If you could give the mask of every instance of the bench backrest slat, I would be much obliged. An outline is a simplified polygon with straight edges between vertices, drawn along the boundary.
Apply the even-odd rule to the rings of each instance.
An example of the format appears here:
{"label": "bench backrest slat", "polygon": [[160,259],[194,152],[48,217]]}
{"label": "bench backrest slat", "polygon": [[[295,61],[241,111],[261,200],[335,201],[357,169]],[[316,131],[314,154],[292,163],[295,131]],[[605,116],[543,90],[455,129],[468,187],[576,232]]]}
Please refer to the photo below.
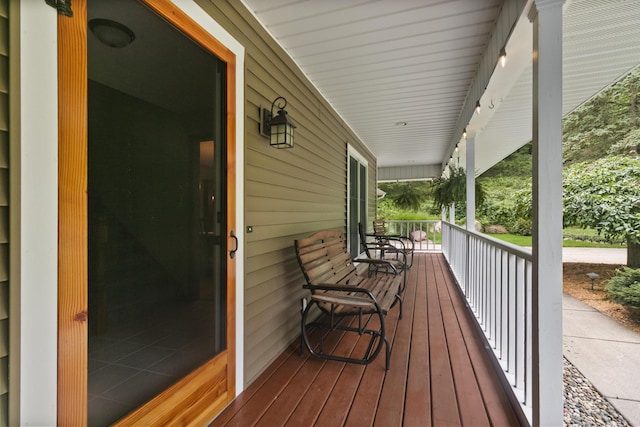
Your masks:
{"label": "bench backrest slat", "polygon": [[337,283],[346,284],[355,277],[357,276],[357,272],[346,248],[346,242],[342,234],[337,231],[326,230],[315,233],[307,238],[301,239],[295,241],[296,252],[300,266],[309,285],[317,285],[323,283],[328,283],[333,284]]}

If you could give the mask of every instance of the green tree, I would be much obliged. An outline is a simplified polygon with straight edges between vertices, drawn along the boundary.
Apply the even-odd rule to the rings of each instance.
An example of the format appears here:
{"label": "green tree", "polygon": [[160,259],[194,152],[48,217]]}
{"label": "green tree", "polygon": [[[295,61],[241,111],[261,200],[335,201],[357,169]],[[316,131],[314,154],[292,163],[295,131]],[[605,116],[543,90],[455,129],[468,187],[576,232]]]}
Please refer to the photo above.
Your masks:
{"label": "green tree", "polygon": [[640,141],[640,135],[637,131],[640,126],[640,109],[638,105],[640,101],[640,68],[637,68],[610,87],[605,89],[568,115],[563,120],[563,141],[564,161],[565,165],[570,165],[581,161],[594,160],[610,155],[626,154],[635,148]]}
{"label": "green tree", "polygon": [[596,230],[609,240],[619,237],[627,238],[628,257],[627,263],[630,268],[640,268],[640,158],[627,156],[610,156],[595,161],[576,164],[566,169],[563,182],[564,222],[565,226],[575,225]]}

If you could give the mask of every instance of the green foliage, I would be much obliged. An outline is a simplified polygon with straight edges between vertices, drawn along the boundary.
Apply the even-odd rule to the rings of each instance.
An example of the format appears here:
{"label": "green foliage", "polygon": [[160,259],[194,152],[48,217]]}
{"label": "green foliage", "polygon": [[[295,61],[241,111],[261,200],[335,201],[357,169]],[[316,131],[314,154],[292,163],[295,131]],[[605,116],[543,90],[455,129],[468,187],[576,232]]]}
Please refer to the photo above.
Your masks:
{"label": "green foliage", "polygon": [[531,222],[532,218],[532,185],[530,180],[523,187],[518,190],[514,192],[513,198],[515,207],[514,210],[514,217],[524,219]]}
{"label": "green foliage", "polygon": [[521,218],[517,218],[515,222],[509,230],[513,233],[523,236],[532,236],[532,223],[531,219]]}
{"label": "green foliage", "polygon": [[576,164],[565,170],[563,183],[564,191],[564,220],[565,226],[576,225],[585,228],[592,228],[603,234],[606,240],[610,240],[620,237],[625,237],[634,243],[640,243],[640,158],[636,158],[621,156],[611,156],[594,161]]}
{"label": "green foliage", "polygon": [[623,248],[620,243],[614,243],[598,242],[583,240],[579,240],[563,239],[563,247],[573,247],[606,248]]}
{"label": "green foliage", "polygon": [[[530,247],[532,246],[532,237],[514,234],[488,234],[497,239],[521,246]],[[567,239],[563,239],[563,247],[588,247],[611,248],[620,248],[620,244],[597,243]]]}
{"label": "green foliage", "polygon": [[594,229],[584,229],[577,227],[568,227],[563,230],[563,239],[570,239],[575,241],[579,241],[603,244],[606,243],[611,243],[605,247],[623,247],[627,240],[621,238],[608,240],[606,239]]}
{"label": "green foliage", "polygon": [[[463,167],[450,166],[448,176],[439,178],[434,180],[433,193],[432,191],[434,208],[438,211],[441,211],[443,207],[447,207],[454,203],[456,204],[456,210],[464,211],[464,206],[466,206],[466,173]],[[476,182],[475,196],[476,198],[476,205],[480,206],[484,201],[486,193],[481,182]]]}
{"label": "green foliage", "polygon": [[386,193],[385,199],[396,199],[401,194],[406,191],[406,187],[411,187],[410,191],[415,192],[426,198],[431,193],[432,181],[411,181],[409,182],[382,182],[377,186]]}
{"label": "green foliage", "polygon": [[486,189],[487,195],[484,203],[478,210],[478,220],[485,225],[491,225],[495,224],[504,226],[511,232],[516,234],[531,235],[531,180],[530,175],[525,177],[512,176],[491,178],[484,175],[479,179]]}
{"label": "green foliage", "polygon": [[[439,217],[439,213],[432,212],[430,196],[432,185],[431,181],[412,181],[414,182],[392,183],[381,183],[377,186],[387,194],[383,199],[379,199],[377,203],[377,217],[386,219],[405,220],[412,220],[433,219]],[[409,200],[414,197],[419,198],[417,208],[415,204],[408,206],[404,205],[404,200]],[[411,194],[415,196],[406,197]],[[401,200],[399,203],[396,201]]]}
{"label": "green foliage", "polygon": [[624,267],[617,270],[615,276],[609,280],[605,287],[608,293],[609,298],[623,305],[630,305],[636,307],[640,307],[640,269],[635,269]]}
{"label": "green foliage", "polygon": [[388,219],[392,219],[393,215],[396,210],[393,204],[393,200],[386,198],[378,199],[377,204],[377,208],[376,217],[381,218]]}
{"label": "green foliage", "polygon": [[434,207],[438,210],[442,210],[443,207],[447,207],[454,203],[460,203],[466,200],[466,174],[463,168],[454,166],[449,166],[449,176],[437,178],[434,182],[433,196],[434,200]]}
{"label": "green foliage", "polygon": [[487,199],[477,212],[477,218],[483,225],[501,225],[510,230],[512,224],[514,223],[514,210],[512,201],[508,199],[494,197],[494,193],[488,193]]}
{"label": "green foliage", "polygon": [[432,215],[422,212],[398,211],[396,215],[392,219],[396,220],[413,221],[428,220],[437,219]]}
{"label": "green foliage", "polygon": [[608,155],[628,154],[633,147],[637,147],[638,137],[637,130],[640,126],[640,115],[638,107],[640,92],[640,68],[637,68],[615,84],[599,93],[563,119],[563,142],[564,160],[565,166],[580,162],[595,160]]}
{"label": "green foliage", "polygon": [[[486,196],[484,204],[478,207],[477,214],[478,220],[485,225],[501,225],[507,228],[510,232],[530,234],[530,210],[530,195],[532,164],[532,158],[531,154],[532,144],[528,143],[518,150],[485,172],[478,179],[486,190]],[[521,198],[527,196],[528,190],[528,206],[526,200],[522,203]],[[522,222],[521,217],[529,220]]]}
{"label": "green foliage", "polygon": [[423,198],[423,194],[414,186],[408,183],[404,183],[400,185],[399,192],[395,195],[393,199],[395,206],[399,208],[413,211],[417,211]]}
{"label": "green foliage", "polygon": [[615,143],[609,148],[608,155],[615,155],[619,154],[623,155],[628,154],[632,155],[640,153],[640,126],[639,128],[630,130],[626,135],[623,140]]}
{"label": "green foliage", "polygon": [[507,177],[512,178],[516,178],[530,179],[532,172],[532,143],[529,142],[482,174],[481,178],[503,178]]}

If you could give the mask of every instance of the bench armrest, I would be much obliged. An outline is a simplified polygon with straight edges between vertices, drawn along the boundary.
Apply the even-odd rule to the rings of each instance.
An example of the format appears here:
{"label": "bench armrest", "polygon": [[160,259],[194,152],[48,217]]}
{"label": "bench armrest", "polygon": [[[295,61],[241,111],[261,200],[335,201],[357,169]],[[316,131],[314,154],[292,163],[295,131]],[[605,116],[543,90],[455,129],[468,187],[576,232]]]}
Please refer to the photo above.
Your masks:
{"label": "bench armrest", "polygon": [[[370,290],[356,286],[323,283],[316,285],[304,285],[303,288],[318,291],[329,291],[337,293],[351,294],[349,295],[314,294],[310,297],[316,301],[339,305],[345,305],[366,308],[371,308],[375,307],[376,311],[383,312],[376,298]],[[362,296],[355,296],[354,293],[362,294]]]}
{"label": "bench armrest", "polygon": [[411,251],[403,247],[401,248],[391,245],[392,244],[374,242],[370,242],[365,246],[371,251],[382,251],[388,253],[397,254],[401,254],[404,258],[406,264],[406,260],[407,254]]}
{"label": "bench armrest", "polygon": [[303,288],[311,290],[332,291],[354,293],[362,293],[375,300],[375,298],[371,291],[365,288],[363,288],[353,285],[348,285],[325,283],[321,283],[316,285],[311,285],[307,284],[303,285]]}
{"label": "bench armrest", "polygon": [[[385,241],[394,241],[400,243],[402,246],[402,248],[396,248],[400,250],[414,251],[414,244],[413,240],[407,237],[400,235],[395,235],[366,234],[367,237],[371,237],[375,238],[377,242],[381,243]],[[411,246],[409,249],[407,246],[407,242],[409,242]]]}
{"label": "bench armrest", "polygon": [[393,264],[393,263],[387,260],[375,258],[357,258],[352,260],[353,262],[370,264],[371,265],[383,266],[391,268],[391,269],[395,275],[398,275],[399,273],[397,269]]}

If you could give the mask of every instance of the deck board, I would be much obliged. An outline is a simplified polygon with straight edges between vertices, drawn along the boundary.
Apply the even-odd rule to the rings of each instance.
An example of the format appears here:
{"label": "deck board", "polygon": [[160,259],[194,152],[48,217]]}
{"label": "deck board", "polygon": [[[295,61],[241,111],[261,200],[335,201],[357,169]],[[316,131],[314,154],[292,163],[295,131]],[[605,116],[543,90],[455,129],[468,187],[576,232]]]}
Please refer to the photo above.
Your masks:
{"label": "deck board", "polygon": [[[429,333],[427,319],[427,305],[419,302],[426,301],[427,290],[426,279],[427,271],[426,262],[415,265],[412,270],[417,274],[416,282],[425,285],[416,286],[415,304],[410,353],[410,360],[414,362],[410,364],[407,376],[407,386],[405,403],[404,422],[406,426],[431,425],[431,397],[429,351]],[[418,360],[426,361],[422,364],[414,363]]]}
{"label": "deck board", "polygon": [[[403,318],[398,320],[398,310],[395,306],[386,317],[387,332],[392,345],[390,371],[384,371],[384,352],[372,363],[366,366],[317,359],[300,353],[297,343],[287,350],[212,422],[210,426],[345,426],[463,426],[518,426],[519,421],[495,374],[472,319],[468,314],[442,254],[417,254],[405,290]],[[353,334],[335,333],[325,337],[324,344],[345,355],[361,353],[367,340],[354,338]]]}
{"label": "deck board", "polygon": [[442,274],[440,265],[429,260],[427,279],[427,303],[429,338],[429,347],[432,396],[431,403],[433,425],[439,426],[444,425],[448,426],[461,425],[459,411],[450,358],[449,350],[447,343],[443,315],[441,306],[443,295],[448,293],[440,285],[439,278]]}
{"label": "deck board", "polygon": [[[406,392],[407,375],[388,375],[384,382],[378,406],[377,408],[374,425],[386,427],[402,426],[404,411],[404,396]],[[397,322],[396,332],[393,339],[390,371],[404,372],[408,372],[410,360],[410,351],[403,351],[411,348],[411,340],[412,326],[414,317],[416,297],[415,297],[417,286],[412,286],[406,289],[403,297],[404,301],[403,308],[403,318]]]}

